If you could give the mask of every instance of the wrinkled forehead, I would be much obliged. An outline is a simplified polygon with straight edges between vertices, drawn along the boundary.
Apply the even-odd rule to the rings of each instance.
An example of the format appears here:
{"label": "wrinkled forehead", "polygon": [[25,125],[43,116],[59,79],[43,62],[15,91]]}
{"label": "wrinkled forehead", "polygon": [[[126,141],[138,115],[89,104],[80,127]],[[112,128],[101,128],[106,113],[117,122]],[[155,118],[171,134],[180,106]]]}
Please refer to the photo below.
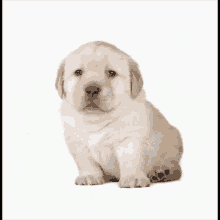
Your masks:
{"label": "wrinkled forehead", "polygon": [[106,67],[116,69],[120,72],[123,67],[128,67],[128,62],[129,56],[123,52],[117,49],[118,48],[104,46],[94,45],[84,45],[79,48],[73,52],[67,57],[66,62],[67,67],[78,68],[83,68],[86,70],[90,70],[95,67],[106,68]]}

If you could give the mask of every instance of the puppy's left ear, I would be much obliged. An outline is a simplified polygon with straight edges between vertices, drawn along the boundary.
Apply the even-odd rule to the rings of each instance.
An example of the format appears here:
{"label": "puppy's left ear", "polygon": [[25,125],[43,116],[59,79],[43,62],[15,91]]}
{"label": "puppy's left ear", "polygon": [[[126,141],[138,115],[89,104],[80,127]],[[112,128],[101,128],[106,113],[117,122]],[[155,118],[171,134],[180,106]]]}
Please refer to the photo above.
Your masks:
{"label": "puppy's left ear", "polygon": [[63,99],[66,95],[66,92],[64,90],[64,81],[63,76],[64,78],[65,64],[65,60],[63,60],[60,65],[58,70],[57,75],[55,86],[58,91],[59,96]]}
{"label": "puppy's left ear", "polygon": [[133,61],[131,61],[130,63],[129,61],[130,74],[131,82],[130,80],[131,88],[131,98],[134,99],[138,96],[141,91],[143,87],[143,81],[140,71],[138,67],[138,64]]}

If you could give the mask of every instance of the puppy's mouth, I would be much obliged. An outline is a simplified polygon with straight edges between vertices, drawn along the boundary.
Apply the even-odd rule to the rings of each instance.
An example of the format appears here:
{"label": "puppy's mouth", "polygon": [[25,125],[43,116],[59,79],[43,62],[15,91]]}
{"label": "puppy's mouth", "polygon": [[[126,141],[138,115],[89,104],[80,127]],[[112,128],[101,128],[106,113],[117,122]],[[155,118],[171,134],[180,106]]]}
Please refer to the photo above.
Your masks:
{"label": "puppy's mouth", "polygon": [[91,102],[83,108],[85,109],[83,110],[90,110],[90,111],[94,110],[98,110],[103,111],[100,107],[93,102]]}
{"label": "puppy's mouth", "polygon": [[114,109],[109,110],[105,110],[103,109],[93,102],[90,102],[90,103],[86,105],[83,109],[83,112],[87,114],[96,114],[94,115],[105,114],[110,112]]}

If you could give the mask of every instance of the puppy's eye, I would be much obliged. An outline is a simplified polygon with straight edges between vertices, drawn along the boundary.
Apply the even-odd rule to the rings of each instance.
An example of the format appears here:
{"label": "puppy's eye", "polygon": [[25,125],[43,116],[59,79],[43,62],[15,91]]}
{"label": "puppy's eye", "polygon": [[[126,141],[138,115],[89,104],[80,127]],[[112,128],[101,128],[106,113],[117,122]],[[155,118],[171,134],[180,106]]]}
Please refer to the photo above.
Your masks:
{"label": "puppy's eye", "polygon": [[116,72],[112,70],[107,71],[109,72],[109,76],[111,77],[115,77],[116,76]]}
{"label": "puppy's eye", "polygon": [[83,75],[82,74],[82,70],[79,69],[77,70],[73,73],[77,76]]}

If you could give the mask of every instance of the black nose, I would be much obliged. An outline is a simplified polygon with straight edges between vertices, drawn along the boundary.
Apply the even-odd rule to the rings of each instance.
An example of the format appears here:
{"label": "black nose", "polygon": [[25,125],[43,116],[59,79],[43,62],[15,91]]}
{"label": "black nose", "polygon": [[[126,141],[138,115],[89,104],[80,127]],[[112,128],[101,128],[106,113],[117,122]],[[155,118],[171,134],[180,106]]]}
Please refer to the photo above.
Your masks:
{"label": "black nose", "polygon": [[88,86],[85,90],[87,94],[91,97],[92,97],[99,94],[99,93],[101,89],[99,87],[95,86]]}

